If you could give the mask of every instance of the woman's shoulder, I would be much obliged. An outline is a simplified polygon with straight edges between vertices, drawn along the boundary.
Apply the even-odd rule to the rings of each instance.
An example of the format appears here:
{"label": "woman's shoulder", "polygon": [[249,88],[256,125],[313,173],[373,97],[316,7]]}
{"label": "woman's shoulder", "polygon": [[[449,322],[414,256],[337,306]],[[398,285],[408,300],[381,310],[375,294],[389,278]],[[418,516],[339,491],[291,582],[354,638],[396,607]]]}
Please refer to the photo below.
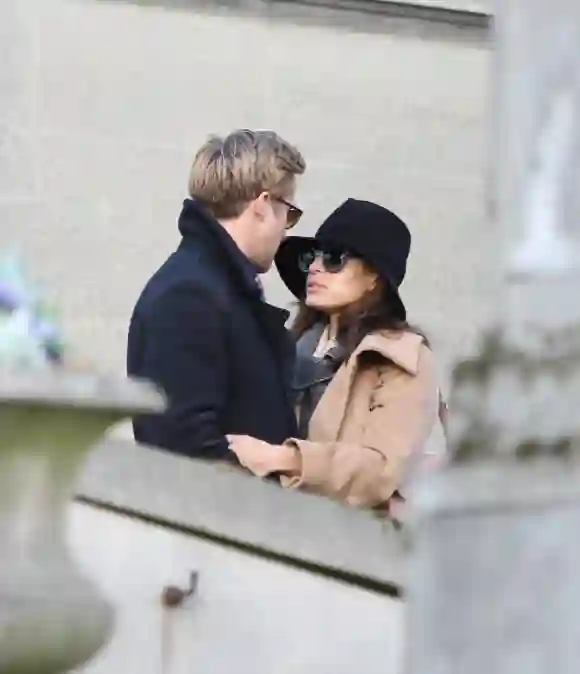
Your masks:
{"label": "woman's shoulder", "polygon": [[412,330],[381,330],[370,333],[363,338],[352,356],[357,358],[372,355],[378,356],[379,360],[389,360],[412,375],[416,375],[423,366],[430,367],[432,360],[432,352],[424,336]]}

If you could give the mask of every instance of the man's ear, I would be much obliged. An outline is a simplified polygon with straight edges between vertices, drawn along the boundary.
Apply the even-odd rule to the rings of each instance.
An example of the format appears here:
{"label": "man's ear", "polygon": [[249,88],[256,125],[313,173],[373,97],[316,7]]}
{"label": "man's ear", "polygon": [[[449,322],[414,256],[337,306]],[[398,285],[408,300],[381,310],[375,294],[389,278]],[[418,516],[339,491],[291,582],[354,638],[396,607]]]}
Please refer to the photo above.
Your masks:
{"label": "man's ear", "polygon": [[251,203],[251,207],[255,215],[258,219],[263,220],[268,216],[271,209],[270,198],[269,194],[267,192],[263,192]]}

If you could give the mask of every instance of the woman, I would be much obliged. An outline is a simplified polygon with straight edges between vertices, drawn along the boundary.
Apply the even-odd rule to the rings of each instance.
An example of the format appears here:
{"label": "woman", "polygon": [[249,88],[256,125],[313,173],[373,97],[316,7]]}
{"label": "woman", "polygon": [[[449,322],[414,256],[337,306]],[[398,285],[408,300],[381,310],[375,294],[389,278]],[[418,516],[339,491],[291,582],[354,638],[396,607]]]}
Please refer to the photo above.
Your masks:
{"label": "woman", "polygon": [[415,457],[420,457],[437,417],[438,393],[433,355],[424,336],[406,323],[406,310],[398,291],[405,274],[411,239],[407,226],[393,213],[374,203],[349,199],[328,217],[313,238],[287,237],[275,259],[281,278],[300,303],[293,329],[298,339],[295,381],[300,438],[291,438],[279,447],[245,436],[229,436],[230,446],[242,465],[259,476],[276,476],[285,487],[298,488],[337,498],[350,504],[388,510],[398,497],[398,491]]}

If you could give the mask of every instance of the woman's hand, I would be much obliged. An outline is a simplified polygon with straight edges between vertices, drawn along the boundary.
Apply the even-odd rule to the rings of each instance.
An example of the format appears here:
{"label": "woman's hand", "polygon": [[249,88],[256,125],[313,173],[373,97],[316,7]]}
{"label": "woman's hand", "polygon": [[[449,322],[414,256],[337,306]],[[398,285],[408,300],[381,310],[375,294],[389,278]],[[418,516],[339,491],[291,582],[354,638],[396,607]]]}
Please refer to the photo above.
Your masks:
{"label": "woman's hand", "polygon": [[260,477],[264,477],[271,473],[280,472],[287,474],[295,474],[299,469],[300,462],[297,450],[293,447],[284,445],[272,445],[268,443],[246,435],[226,435],[230,448],[236,455],[241,465]]}

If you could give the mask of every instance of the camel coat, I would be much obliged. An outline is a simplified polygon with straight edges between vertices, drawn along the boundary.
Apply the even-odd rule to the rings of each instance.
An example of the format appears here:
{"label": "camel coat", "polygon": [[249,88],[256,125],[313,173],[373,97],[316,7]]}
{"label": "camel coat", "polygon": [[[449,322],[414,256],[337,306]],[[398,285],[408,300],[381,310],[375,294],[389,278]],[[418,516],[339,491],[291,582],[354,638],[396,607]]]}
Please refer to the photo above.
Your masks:
{"label": "camel coat", "polygon": [[390,500],[401,486],[415,459],[419,459],[437,418],[438,406],[438,390],[433,355],[420,336],[410,332],[399,333],[377,332],[365,337],[353,354],[339,369],[321,398],[311,418],[307,440],[290,439],[285,442],[300,453],[300,474],[279,477],[283,487],[301,489],[336,498],[360,507],[388,509]]}

